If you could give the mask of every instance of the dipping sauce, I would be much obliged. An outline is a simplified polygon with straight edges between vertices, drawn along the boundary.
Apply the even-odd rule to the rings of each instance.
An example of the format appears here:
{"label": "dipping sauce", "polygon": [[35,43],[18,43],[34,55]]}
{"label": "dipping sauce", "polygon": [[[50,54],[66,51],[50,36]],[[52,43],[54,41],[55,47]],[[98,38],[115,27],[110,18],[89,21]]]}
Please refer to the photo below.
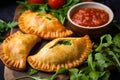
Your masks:
{"label": "dipping sauce", "polygon": [[74,14],[73,13],[72,19],[74,22],[80,25],[90,27],[94,27],[102,25],[108,22],[109,18],[109,17],[108,13],[101,9],[95,8],[83,8],[79,10]]}

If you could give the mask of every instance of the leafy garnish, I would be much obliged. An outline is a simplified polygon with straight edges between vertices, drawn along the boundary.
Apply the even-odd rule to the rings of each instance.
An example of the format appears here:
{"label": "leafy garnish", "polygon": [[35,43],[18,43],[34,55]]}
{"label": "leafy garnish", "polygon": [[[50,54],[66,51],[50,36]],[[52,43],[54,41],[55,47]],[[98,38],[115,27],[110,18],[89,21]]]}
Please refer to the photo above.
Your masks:
{"label": "leafy garnish", "polygon": [[39,71],[35,69],[31,69],[30,73],[29,74],[29,75],[33,75],[37,73]]}
{"label": "leafy garnish", "polygon": [[6,38],[5,34],[12,28],[18,25],[18,23],[13,21],[14,22],[9,22],[7,23],[4,21],[0,19],[0,43]]}
{"label": "leafy garnish", "polygon": [[[84,66],[82,69],[74,68],[68,69],[62,68],[59,70],[54,74],[50,77],[46,78],[42,78],[42,79],[38,77],[33,77],[33,76],[30,78],[34,78],[36,80],[55,80],[58,75],[61,74],[67,73],[70,77],[70,80],[109,80],[110,74],[110,70],[113,68],[117,68],[120,73],[120,45],[119,47],[120,43],[119,44],[120,40],[120,33],[119,33],[114,36],[116,37],[112,37],[110,34],[106,34],[102,36],[101,36],[100,40],[101,40],[99,45],[97,45],[93,44],[93,48],[89,54],[88,58],[84,63],[83,62]],[[66,44],[66,41],[69,42],[67,39],[65,42]]]}
{"label": "leafy garnish", "polygon": [[114,37],[113,42],[116,47],[120,48],[120,33],[118,34]]}
{"label": "leafy garnish", "polygon": [[40,11],[41,12],[53,14],[54,16],[58,18],[59,22],[60,21],[63,25],[65,21],[67,16],[68,9],[74,5],[82,1],[83,0],[66,0],[66,4],[62,7],[56,10],[55,9],[51,9],[48,5],[48,3],[42,4],[32,4],[32,5],[27,2],[29,1],[26,0],[24,1],[17,1],[17,3],[23,6],[23,12],[26,10],[31,9],[29,10],[36,11]]}
{"label": "leafy garnish", "polygon": [[[111,45],[112,43],[112,38],[110,34],[107,34],[103,35],[100,39],[100,43],[98,47],[97,46],[96,51],[102,51],[103,46],[104,47],[107,47]],[[103,42],[105,38],[106,42]]]}

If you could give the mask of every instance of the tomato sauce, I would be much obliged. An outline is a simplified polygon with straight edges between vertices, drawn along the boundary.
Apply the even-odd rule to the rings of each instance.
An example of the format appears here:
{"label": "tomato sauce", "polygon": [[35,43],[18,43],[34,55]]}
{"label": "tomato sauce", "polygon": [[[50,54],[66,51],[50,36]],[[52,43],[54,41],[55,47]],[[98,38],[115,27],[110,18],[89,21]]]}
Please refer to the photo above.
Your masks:
{"label": "tomato sauce", "polygon": [[72,16],[72,20],[76,23],[83,26],[94,27],[102,25],[108,22],[109,17],[108,13],[101,9],[95,8],[82,8],[84,9],[80,9]]}

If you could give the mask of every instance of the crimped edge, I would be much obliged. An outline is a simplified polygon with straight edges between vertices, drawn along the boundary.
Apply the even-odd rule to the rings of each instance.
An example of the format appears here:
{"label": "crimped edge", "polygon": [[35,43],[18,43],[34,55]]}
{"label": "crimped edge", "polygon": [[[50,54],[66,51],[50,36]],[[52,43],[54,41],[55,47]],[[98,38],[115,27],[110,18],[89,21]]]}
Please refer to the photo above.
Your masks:
{"label": "crimped edge", "polygon": [[36,63],[34,59],[33,61],[31,57],[26,58],[28,59],[27,60],[31,67],[36,69],[39,70],[47,72],[54,72],[58,70],[62,67],[69,69],[70,68],[76,67],[82,64],[87,58],[90,51],[92,47],[92,44],[90,39],[88,35],[86,35],[83,37],[86,41],[87,45],[87,47],[85,51],[78,60],[76,60],[70,63],[68,63],[57,65],[45,63]]}
{"label": "crimped edge", "polygon": [[19,35],[23,32],[18,31],[12,35],[8,36],[3,42],[0,46],[0,57],[3,63],[8,67],[12,69],[21,71],[25,70],[26,65],[20,66],[22,65],[16,65],[20,63],[13,64],[16,62],[8,57],[10,56],[6,56],[3,51],[3,46],[9,42],[14,36]]}
{"label": "crimped edge", "polygon": [[37,35],[42,38],[45,39],[50,40],[60,37],[65,37],[70,36],[74,33],[70,30],[66,29],[64,31],[60,32],[40,32],[36,30],[35,30],[32,28],[28,26],[25,26],[24,24],[24,20],[23,20],[25,15],[30,13],[32,11],[28,10],[26,11],[21,15],[20,16],[18,19],[19,28],[23,31],[23,32]]}

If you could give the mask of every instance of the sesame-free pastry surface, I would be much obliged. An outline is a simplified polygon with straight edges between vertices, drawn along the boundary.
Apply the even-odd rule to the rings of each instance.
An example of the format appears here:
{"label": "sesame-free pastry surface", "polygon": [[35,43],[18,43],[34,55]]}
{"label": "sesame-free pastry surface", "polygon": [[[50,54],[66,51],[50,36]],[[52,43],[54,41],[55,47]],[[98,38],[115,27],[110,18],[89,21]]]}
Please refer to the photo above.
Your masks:
{"label": "sesame-free pastry surface", "polygon": [[29,55],[27,59],[28,63],[32,66],[31,67],[35,69],[44,71],[49,72],[55,72],[55,71],[60,69],[61,67],[70,68],[76,67],[84,62],[88,56],[90,49],[91,51],[92,46],[91,41],[88,35],[86,35],[83,37],[76,38],[74,37],[58,38],[53,40],[45,45],[42,49],[35,54],[30,56]]}
{"label": "sesame-free pastry surface", "polygon": [[18,19],[18,23],[19,27],[23,32],[28,33],[34,34],[39,36],[40,37],[44,39],[48,39],[48,40],[60,37],[65,37],[70,36],[74,33],[70,30],[69,30],[62,24],[60,22],[56,17],[50,14],[48,14],[41,12],[33,12],[30,10],[28,10],[26,11],[20,15],[20,17]]}
{"label": "sesame-free pastry surface", "polygon": [[11,35],[3,41],[3,42],[0,46],[0,57],[3,63],[8,67],[12,69],[21,71],[25,70],[26,66],[26,59],[30,51],[34,46],[35,44],[41,40],[38,36],[31,34],[25,34],[19,31],[17,31],[17,32]]}

